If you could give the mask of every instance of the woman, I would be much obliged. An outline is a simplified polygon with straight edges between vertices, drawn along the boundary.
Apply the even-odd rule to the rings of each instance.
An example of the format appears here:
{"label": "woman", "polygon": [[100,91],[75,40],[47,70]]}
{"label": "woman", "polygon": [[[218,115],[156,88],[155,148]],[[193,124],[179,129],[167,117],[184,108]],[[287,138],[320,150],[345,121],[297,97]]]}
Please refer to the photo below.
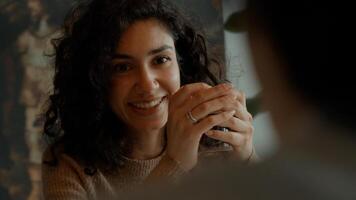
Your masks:
{"label": "woman", "polygon": [[[167,2],[159,0],[94,0],[89,3],[83,3],[77,6],[66,19],[62,37],[54,41],[55,51],[55,66],[54,93],[50,97],[50,104],[46,114],[46,120],[44,131],[51,144],[44,156],[43,175],[45,199],[94,199],[101,195],[113,196],[116,192],[127,190],[138,184],[164,178],[174,178],[192,169],[198,162],[198,156],[203,157],[205,151],[213,151],[207,136],[230,144],[233,148],[230,154],[242,162],[249,162],[255,158],[252,141],[252,117],[247,111],[243,94],[235,90],[228,84],[217,84],[220,80],[208,70],[214,67],[222,67],[208,55],[203,36],[195,31],[188,21]],[[211,129],[216,126],[227,127],[227,132]]]}

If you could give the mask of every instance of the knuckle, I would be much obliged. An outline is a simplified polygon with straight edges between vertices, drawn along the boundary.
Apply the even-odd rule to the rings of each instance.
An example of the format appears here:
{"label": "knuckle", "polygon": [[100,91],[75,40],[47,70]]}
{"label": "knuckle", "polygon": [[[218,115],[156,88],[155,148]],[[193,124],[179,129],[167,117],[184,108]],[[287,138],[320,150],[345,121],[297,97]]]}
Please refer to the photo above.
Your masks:
{"label": "knuckle", "polygon": [[252,125],[248,125],[250,126],[247,126],[247,132],[249,133],[253,133],[254,131],[254,127]]}
{"label": "knuckle", "polygon": [[221,98],[221,103],[225,104],[229,104],[234,102],[234,97],[231,95],[229,95],[227,96],[223,97],[225,98]]}
{"label": "knuckle", "polygon": [[235,141],[236,139],[235,135],[231,133],[227,133],[229,134],[224,134],[226,135],[226,139],[229,141]]}
{"label": "knuckle", "polygon": [[252,134],[248,134],[250,135],[246,135],[244,138],[244,143],[247,143],[252,140],[252,136],[253,138]]}
{"label": "knuckle", "polygon": [[208,84],[202,82],[198,82],[198,83],[189,84],[191,85],[190,90],[191,91],[195,91],[203,89],[206,89],[210,87]]}
{"label": "knuckle", "polygon": [[252,122],[253,121],[253,117],[252,114],[248,113],[249,115],[249,121]]}
{"label": "knuckle", "polygon": [[189,91],[191,87],[188,86],[190,85],[184,85],[178,90],[182,93],[184,93]]}
{"label": "knuckle", "polygon": [[245,109],[245,111],[243,112],[245,112],[244,116],[244,120],[248,122],[252,122],[252,118],[250,114],[251,113],[247,113],[249,112]]}
{"label": "knuckle", "polygon": [[236,106],[239,111],[244,111],[245,107],[239,102],[236,102]]}
{"label": "knuckle", "polygon": [[223,105],[225,105],[227,101],[227,97],[225,97],[217,99],[218,104]]}
{"label": "knuckle", "polygon": [[234,119],[233,121],[232,119],[232,124],[234,127],[238,127],[239,125],[238,121]]}
{"label": "knuckle", "polygon": [[213,124],[217,121],[216,120],[214,116],[210,116],[206,118],[207,123],[212,124]]}
{"label": "knuckle", "polygon": [[215,130],[211,130],[211,136],[217,136],[219,133]]}
{"label": "knuckle", "polygon": [[234,94],[230,94],[229,96],[229,100],[234,102],[235,100],[236,102],[237,96]]}
{"label": "knuckle", "polygon": [[232,100],[236,100],[238,96],[234,90],[230,93],[229,94],[229,95]]}
{"label": "knuckle", "polygon": [[201,83],[201,87],[205,89],[211,88],[212,86],[206,83]]}
{"label": "knuckle", "polygon": [[204,95],[200,92],[196,92],[198,93],[193,94],[193,98],[196,100],[200,102],[201,101],[204,99]]}
{"label": "knuckle", "polygon": [[227,119],[231,118],[232,117],[230,113],[229,112],[225,112],[224,114],[224,118]]}
{"label": "knuckle", "polygon": [[206,103],[202,104],[201,104],[198,109],[199,109],[200,112],[205,112],[203,113],[207,112],[210,106]]}
{"label": "knuckle", "polygon": [[238,90],[234,90],[234,94],[238,100],[242,100],[244,97],[242,93],[240,93],[242,92]]}
{"label": "knuckle", "polygon": [[205,88],[209,86],[205,83],[201,82],[200,82],[196,84],[199,86],[197,87]]}
{"label": "knuckle", "polygon": [[233,101],[232,104],[233,108],[235,108],[235,109],[239,107],[238,103],[239,105],[239,102],[237,101]]}

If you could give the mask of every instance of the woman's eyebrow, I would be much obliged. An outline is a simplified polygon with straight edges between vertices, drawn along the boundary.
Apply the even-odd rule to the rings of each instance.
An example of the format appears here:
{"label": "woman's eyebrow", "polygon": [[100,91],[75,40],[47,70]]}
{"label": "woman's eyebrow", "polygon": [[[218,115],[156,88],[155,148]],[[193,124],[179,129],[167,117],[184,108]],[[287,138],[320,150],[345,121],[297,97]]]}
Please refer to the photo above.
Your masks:
{"label": "woman's eyebrow", "polygon": [[[149,55],[153,55],[159,53],[168,49],[173,50],[175,49],[172,46],[168,45],[164,45],[160,47],[149,51],[148,54]],[[118,53],[116,53],[112,55],[112,59],[133,59],[134,57],[130,55]]]}
{"label": "woman's eyebrow", "polygon": [[153,55],[159,53],[168,49],[173,50],[175,49],[171,46],[169,45],[164,45],[156,49],[154,49],[148,52],[148,55]]}

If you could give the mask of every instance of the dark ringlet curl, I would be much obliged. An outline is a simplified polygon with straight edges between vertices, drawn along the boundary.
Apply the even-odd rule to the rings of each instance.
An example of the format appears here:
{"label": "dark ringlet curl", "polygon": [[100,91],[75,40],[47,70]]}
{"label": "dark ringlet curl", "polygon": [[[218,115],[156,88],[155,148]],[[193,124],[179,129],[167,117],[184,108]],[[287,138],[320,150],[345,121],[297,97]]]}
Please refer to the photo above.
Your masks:
{"label": "dark ringlet curl", "polygon": [[[122,165],[122,148],[125,140],[122,122],[115,117],[108,104],[108,94],[112,68],[111,64],[111,57],[114,53],[122,33],[132,24],[136,21],[152,18],[159,20],[170,31],[175,43],[181,76],[181,85],[196,82],[205,82],[213,86],[220,83],[223,75],[222,70],[223,66],[219,60],[210,56],[207,49],[205,38],[202,33],[197,32],[193,26],[174,6],[163,0],[95,0],[79,2],[68,14],[63,25],[63,34],[52,41],[55,51],[54,56],[55,60],[54,64],[55,70],[53,94],[49,97],[49,104],[45,116],[44,134],[51,146],[50,151],[54,159],[44,163],[55,165],[57,161],[57,152],[61,150],[77,159],[86,166],[85,173],[91,175],[95,173],[98,167],[104,166],[108,170],[116,169]],[[202,143],[207,144],[209,139],[204,136]]]}

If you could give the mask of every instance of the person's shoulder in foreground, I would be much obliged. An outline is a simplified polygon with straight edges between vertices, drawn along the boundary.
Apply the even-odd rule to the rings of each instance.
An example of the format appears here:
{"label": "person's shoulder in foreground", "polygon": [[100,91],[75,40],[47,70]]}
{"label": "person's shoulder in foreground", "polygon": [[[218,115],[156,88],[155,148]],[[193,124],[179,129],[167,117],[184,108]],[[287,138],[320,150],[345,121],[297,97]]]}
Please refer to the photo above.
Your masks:
{"label": "person's shoulder in foreground", "polygon": [[304,149],[299,151],[299,147],[282,147],[279,153],[273,157],[257,165],[250,166],[246,168],[235,162],[225,163],[216,163],[208,168],[200,170],[185,179],[178,185],[154,185],[150,188],[145,188],[140,192],[128,195],[127,199],[163,199],[167,198],[172,199],[245,199],[249,200],[260,199],[321,199],[325,200],[332,199],[356,199],[356,191],[354,187],[356,184],[356,156],[356,148],[353,141],[349,137],[337,136],[331,132],[336,131],[345,131],[327,126],[321,129],[316,126],[309,126],[309,130],[302,129],[302,136],[310,139],[310,143],[306,143],[300,144]]}

